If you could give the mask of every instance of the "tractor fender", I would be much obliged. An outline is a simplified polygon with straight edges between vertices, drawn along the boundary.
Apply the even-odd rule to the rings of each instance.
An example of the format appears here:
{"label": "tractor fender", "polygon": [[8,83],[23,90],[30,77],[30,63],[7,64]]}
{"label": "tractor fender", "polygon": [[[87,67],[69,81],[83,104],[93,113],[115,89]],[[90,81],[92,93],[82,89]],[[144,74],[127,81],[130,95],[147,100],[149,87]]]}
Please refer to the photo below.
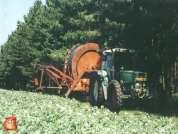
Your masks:
{"label": "tractor fender", "polygon": [[107,100],[107,94],[108,80],[108,76],[106,71],[104,70],[94,70],[91,72],[91,76],[94,75],[96,75],[98,78],[102,87],[104,95],[104,99]]}

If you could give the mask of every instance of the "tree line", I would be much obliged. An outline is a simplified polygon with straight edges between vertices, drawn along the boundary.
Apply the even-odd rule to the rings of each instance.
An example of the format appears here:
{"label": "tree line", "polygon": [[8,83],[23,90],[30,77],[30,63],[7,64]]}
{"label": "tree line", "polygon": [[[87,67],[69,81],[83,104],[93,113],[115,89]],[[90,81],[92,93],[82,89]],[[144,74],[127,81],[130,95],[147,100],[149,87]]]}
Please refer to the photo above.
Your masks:
{"label": "tree line", "polygon": [[91,42],[98,43],[103,48],[109,48],[120,47],[136,49],[140,52],[140,69],[147,72],[150,81],[155,80],[156,77],[161,81],[167,91],[176,92],[178,80],[177,62],[178,52],[178,43],[177,39],[178,35],[178,2],[175,0],[47,0],[44,5],[40,0],[36,0],[33,5],[29,10],[28,14],[24,15],[24,22],[17,21],[17,29],[10,34],[6,43],[1,45],[0,60],[0,77],[1,85],[5,84],[11,87],[15,86],[17,83],[24,87],[33,71],[33,65],[37,62],[50,62],[52,61],[60,63],[64,60],[66,53],[75,45]]}

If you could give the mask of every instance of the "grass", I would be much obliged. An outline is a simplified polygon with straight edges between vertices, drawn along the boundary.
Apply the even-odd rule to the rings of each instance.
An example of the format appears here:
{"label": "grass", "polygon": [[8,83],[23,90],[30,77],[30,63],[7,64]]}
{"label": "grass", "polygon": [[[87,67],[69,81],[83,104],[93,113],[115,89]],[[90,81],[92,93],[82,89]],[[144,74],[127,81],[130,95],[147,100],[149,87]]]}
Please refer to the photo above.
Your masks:
{"label": "grass", "polygon": [[[173,94],[172,98],[174,110],[176,112],[174,112],[177,117],[178,117],[178,93],[174,94]],[[173,118],[173,119],[178,125],[178,118]]]}
{"label": "grass", "polygon": [[[13,115],[17,116],[17,120],[19,125],[18,128],[20,134],[53,134],[57,133],[64,134],[101,134],[132,134],[136,133],[143,134],[151,134],[149,133],[158,134],[158,133],[165,134],[176,134],[178,131],[178,117],[173,115],[174,116],[164,116],[160,114],[155,114],[146,112],[139,110],[129,110],[123,109],[119,114],[110,112],[107,108],[102,107],[99,109],[96,107],[92,107],[87,103],[83,103],[73,99],[68,99],[52,95],[40,95],[24,91],[16,91],[0,89],[0,102],[1,106],[0,113],[0,123],[2,124],[5,118],[9,116]],[[0,133],[4,132],[3,131],[3,127],[0,127]],[[9,131],[10,134],[16,131]]]}

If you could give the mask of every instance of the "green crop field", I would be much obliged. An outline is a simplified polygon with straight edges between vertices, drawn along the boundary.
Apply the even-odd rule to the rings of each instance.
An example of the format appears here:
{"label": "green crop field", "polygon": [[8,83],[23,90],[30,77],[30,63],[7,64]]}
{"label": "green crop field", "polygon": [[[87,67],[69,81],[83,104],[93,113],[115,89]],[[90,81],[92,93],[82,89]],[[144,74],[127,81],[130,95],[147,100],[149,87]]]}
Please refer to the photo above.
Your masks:
{"label": "green crop field", "polygon": [[[96,107],[92,107],[87,103],[83,103],[73,99],[68,99],[57,96],[51,95],[40,95],[24,91],[17,91],[0,89],[0,121],[1,125],[4,121],[4,118],[13,115],[17,117],[18,126],[19,134],[160,134],[178,134],[178,117],[175,116],[169,117],[153,114],[136,110],[128,111],[130,110],[121,110],[120,114],[110,112],[108,109],[103,107],[100,110]],[[4,127],[0,126],[0,133],[3,133],[3,128]],[[15,131],[9,131],[10,134],[15,133]]]}

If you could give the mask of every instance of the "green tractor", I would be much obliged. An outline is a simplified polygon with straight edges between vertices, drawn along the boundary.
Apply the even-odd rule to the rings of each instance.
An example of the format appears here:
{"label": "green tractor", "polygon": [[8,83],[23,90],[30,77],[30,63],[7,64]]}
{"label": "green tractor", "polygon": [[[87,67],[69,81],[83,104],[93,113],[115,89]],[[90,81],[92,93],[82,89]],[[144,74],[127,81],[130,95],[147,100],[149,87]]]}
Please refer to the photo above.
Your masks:
{"label": "green tractor", "polygon": [[138,58],[138,54],[135,50],[131,49],[116,48],[112,49],[103,51],[102,66],[101,70],[93,70],[91,73],[89,90],[90,104],[93,106],[99,106],[104,105],[106,103],[111,111],[119,112],[123,101],[123,99],[129,99],[133,101],[139,100],[139,101],[144,99],[145,98],[151,98],[151,96],[149,93],[147,85],[147,73],[145,72],[137,71],[138,69],[136,65],[137,65],[138,60],[135,60]]}

